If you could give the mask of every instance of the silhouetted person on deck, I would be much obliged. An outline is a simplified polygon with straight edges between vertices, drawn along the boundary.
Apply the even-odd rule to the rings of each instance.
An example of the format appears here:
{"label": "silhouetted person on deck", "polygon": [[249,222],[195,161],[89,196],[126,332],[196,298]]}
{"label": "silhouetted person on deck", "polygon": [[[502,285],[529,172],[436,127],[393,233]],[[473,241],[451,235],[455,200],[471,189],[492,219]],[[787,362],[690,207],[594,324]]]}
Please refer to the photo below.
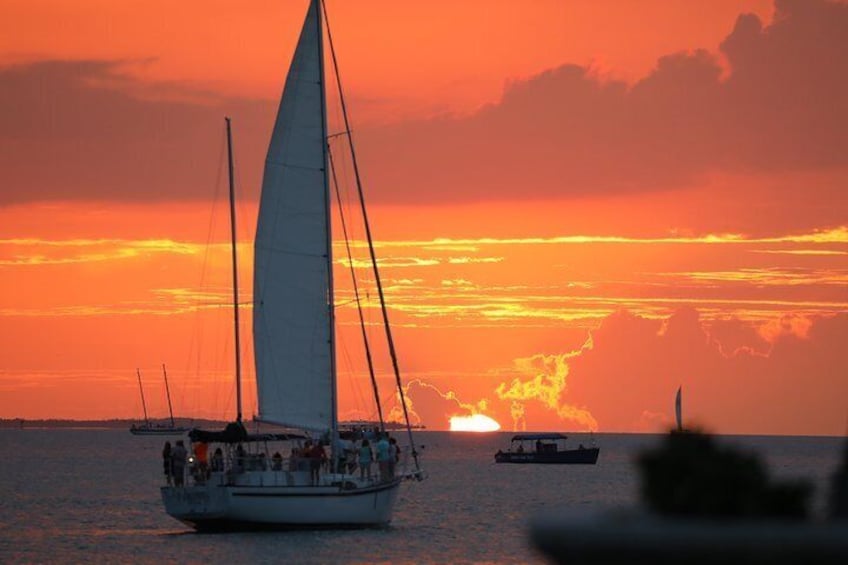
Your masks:
{"label": "silhouetted person on deck", "polygon": [[325,451],[319,440],[311,449],[308,455],[309,455],[312,484],[318,484],[321,466],[323,465],[327,458]]}
{"label": "silhouetted person on deck", "polygon": [[174,486],[183,486],[184,483],[185,469],[187,453],[186,449],[182,440],[178,440],[175,446],[171,451],[171,460]]}
{"label": "silhouetted person on deck", "polygon": [[389,443],[386,434],[382,434],[376,445],[376,456],[378,463],[380,478],[382,482],[389,480],[389,462],[391,457]]}
{"label": "silhouetted person on deck", "polygon": [[368,439],[363,439],[358,452],[358,463],[360,470],[360,478],[364,479],[366,476],[370,480],[372,476],[371,473],[371,466],[373,459],[373,454]]}
{"label": "silhouetted person on deck", "polygon": [[244,448],[241,444],[238,444],[236,450],[235,464],[235,468],[236,472],[241,473],[246,470],[247,456],[246,452]]}
{"label": "silhouetted person on deck", "polygon": [[389,478],[394,478],[397,464],[400,458],[400,450],[396,440],[393,436],[389,441],[389,451],[388,470]]}
{"label": "silhouetted person on deck", "polygon": [[172,449],[169,441],[166,441],[164,445],[162,453],[163,465],[163,470],[168,486],[172,485],[172,472],[171,453]]}
{"label": "silhouetted person on deck", "polygon": [[195,477],[197,481],[204,482],[208,477],[209,470],[208,453],[208,444],[204,442],[196,442],[193,447],[196,460]]}
{"label": "silhouetted person on deck", "polygon": [[224,470],[224,463],[222,450],[219,446],[215,451],[212,457],[211,462],[211,470],[216,472],[220,472]]}

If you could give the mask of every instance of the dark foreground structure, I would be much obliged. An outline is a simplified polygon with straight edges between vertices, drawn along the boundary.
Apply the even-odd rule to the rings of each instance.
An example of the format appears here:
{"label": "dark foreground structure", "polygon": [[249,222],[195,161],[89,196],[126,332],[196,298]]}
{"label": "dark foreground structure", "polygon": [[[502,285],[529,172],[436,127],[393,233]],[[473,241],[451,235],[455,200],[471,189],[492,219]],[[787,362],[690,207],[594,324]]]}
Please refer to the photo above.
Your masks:
{"label": "dark foreground structure", "polygon": [[[838,511],[840,502],[833,503],[829,521],[809,519],[809,501],[813,486],[804,481],[776,482],[769,478],[763,463],[754,455],[718,444],[712,436],[698,432],[670,432],[658,449],[643,452],[638,459],[643,505],[642,509],[589,513],[564,513],[538,518],[531,524],[532,543],[554,562],[573,564],[624,564],[641,563],[664,564],[848,564],[848,517]],[[844,491],[844,469],[834,475],[831,497],[838,498]]]}

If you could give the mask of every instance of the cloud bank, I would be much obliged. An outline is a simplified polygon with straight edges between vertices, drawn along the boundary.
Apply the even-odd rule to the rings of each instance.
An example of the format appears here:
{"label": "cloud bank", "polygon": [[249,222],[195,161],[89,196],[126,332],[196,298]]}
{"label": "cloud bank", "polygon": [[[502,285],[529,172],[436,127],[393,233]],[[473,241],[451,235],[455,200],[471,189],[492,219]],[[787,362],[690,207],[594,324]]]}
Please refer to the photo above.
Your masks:
{"label": "cloud bank", "polygon": [[[776,173],[846,167],[848,159],[848,75],[841,71],[848,66],[848,5],[818,0],[777,0],[774,23],[765,27],[756,15],[742,15],[720,48],[727,65],[726,75],[718,56],[701,50],[671,54],[660,59],[651,74],[633,85],[601,79],[588,67],[564,65],[530,79],[509,84],[500,103],[485,108],[470,118],[445,118],[384,128],[373,132],[376,150],[368,155],[369,169],[384,198],[403,200],[412,198],[445,200],[535,198],[640,192],[689,186],[713,172]],[[399,190],[411,181],[418,190]]]}
{"label": "cloud bank", "polygon": [[[568,64],[507,85],[501,101],[470,116],[438,118],[355,130],[371,202],[433,203],[565,197],[604,193],[635,193],[685,187],[714,172],[765,173],[844,169],[848,163],[848,81],[848,5],[824,0],[777,0],[774,21],[766,27],[755,15],[742,15],[716,55],[699,49],[661,57],[652,73],[633,85],[599,78],[591,68]],[[63,199],[139,201],[206,199],[218,173],[216,160],[223,143],[223,115],[234,116],[237,154],[243,195],[255,198],[276,101],[230,99],[172,84],[143,84],[120,72],[126,61],[48,61],[0,68],[0,204]],[[807,198],[816,198],[816,186],[805,187]]]}

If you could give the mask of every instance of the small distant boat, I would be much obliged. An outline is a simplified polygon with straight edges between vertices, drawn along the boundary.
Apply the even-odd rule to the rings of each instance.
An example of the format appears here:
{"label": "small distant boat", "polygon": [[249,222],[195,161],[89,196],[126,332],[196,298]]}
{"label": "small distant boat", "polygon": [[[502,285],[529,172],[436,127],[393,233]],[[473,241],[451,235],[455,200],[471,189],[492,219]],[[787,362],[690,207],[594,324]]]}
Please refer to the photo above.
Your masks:
{"label": "small distant boat", "polygon": [[139,370],[137,368],[137,374],[145,420],[144,423],[139,425],[133,424],[130,429],[130,433],[134,435],[181,435],[188,431],[188,428],[176,426],[174,418],[165,365],[162,365],[169,408],[170,420],[170,425],[152,422],[148,416],[141,378]]}
{"label": "small distant boat", "polygon": [[505,452],[500,450],[495,455],[495,463],[502,463],[565,464],[596,464],[599,454],[599,448],[594,445],[587,447],[581,444],[575,449],[565,449],[565,441],[568,436],[560,433],[525,433],[512,436],[509,450]]}
{"label": "small distant boat", "polygon": [[148,436],[153,435],[181,435],[185,433],[190,429],[186,427],[172,426],[164,424],[148,422],[143,424],[137,425],[133,424],[130,428],[130,433],[134,435],[144,435]]}
{"label": "small distant boat", "polygon": [[[347,421],[340,421],[339,426],[340,430],[359,430],[380,428],[381,426],[387,430],[404,430],[407,428],[406,423],[394,421],[386,421],[381,424],[379,421],[369,420],[351,420]],[[410,424],[409,429],[417,429],[421,430],[426,429],[426,426],[422,424]]]}

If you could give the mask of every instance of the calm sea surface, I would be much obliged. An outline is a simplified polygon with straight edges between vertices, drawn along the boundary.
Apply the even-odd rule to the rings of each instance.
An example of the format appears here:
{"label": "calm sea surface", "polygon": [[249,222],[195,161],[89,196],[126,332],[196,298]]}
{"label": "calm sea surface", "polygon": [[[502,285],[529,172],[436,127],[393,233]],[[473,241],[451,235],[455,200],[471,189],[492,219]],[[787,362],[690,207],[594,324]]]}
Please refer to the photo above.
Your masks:
{"label": "calm sea surface", "polygon": [[[196,534],[165,514],[159,496],[162,438],[134,437],[125,430],[0,430],[3,461],[0,465],[0,563],[284,563],[544,563],[544,558],[528,545],[528,520],[537,515],[556,511],[631,506],[637,504],[639,484],[633,461],[636,452],[657,443],[659,436],[599,434],[594,437],[601,450],[597,466],[547,466],[492,464],[494,451],[507,446],[510,433],[482,434],[416,432],[428,480],[403,484],[391,526],[372,530]],[[830,477],[836,468],[843,445],[841,438],[759,437],[733,436],[720,439],[750,448],[766,458],[772,476],[808,478],[816,484],[815,510],[823,513]]]}

